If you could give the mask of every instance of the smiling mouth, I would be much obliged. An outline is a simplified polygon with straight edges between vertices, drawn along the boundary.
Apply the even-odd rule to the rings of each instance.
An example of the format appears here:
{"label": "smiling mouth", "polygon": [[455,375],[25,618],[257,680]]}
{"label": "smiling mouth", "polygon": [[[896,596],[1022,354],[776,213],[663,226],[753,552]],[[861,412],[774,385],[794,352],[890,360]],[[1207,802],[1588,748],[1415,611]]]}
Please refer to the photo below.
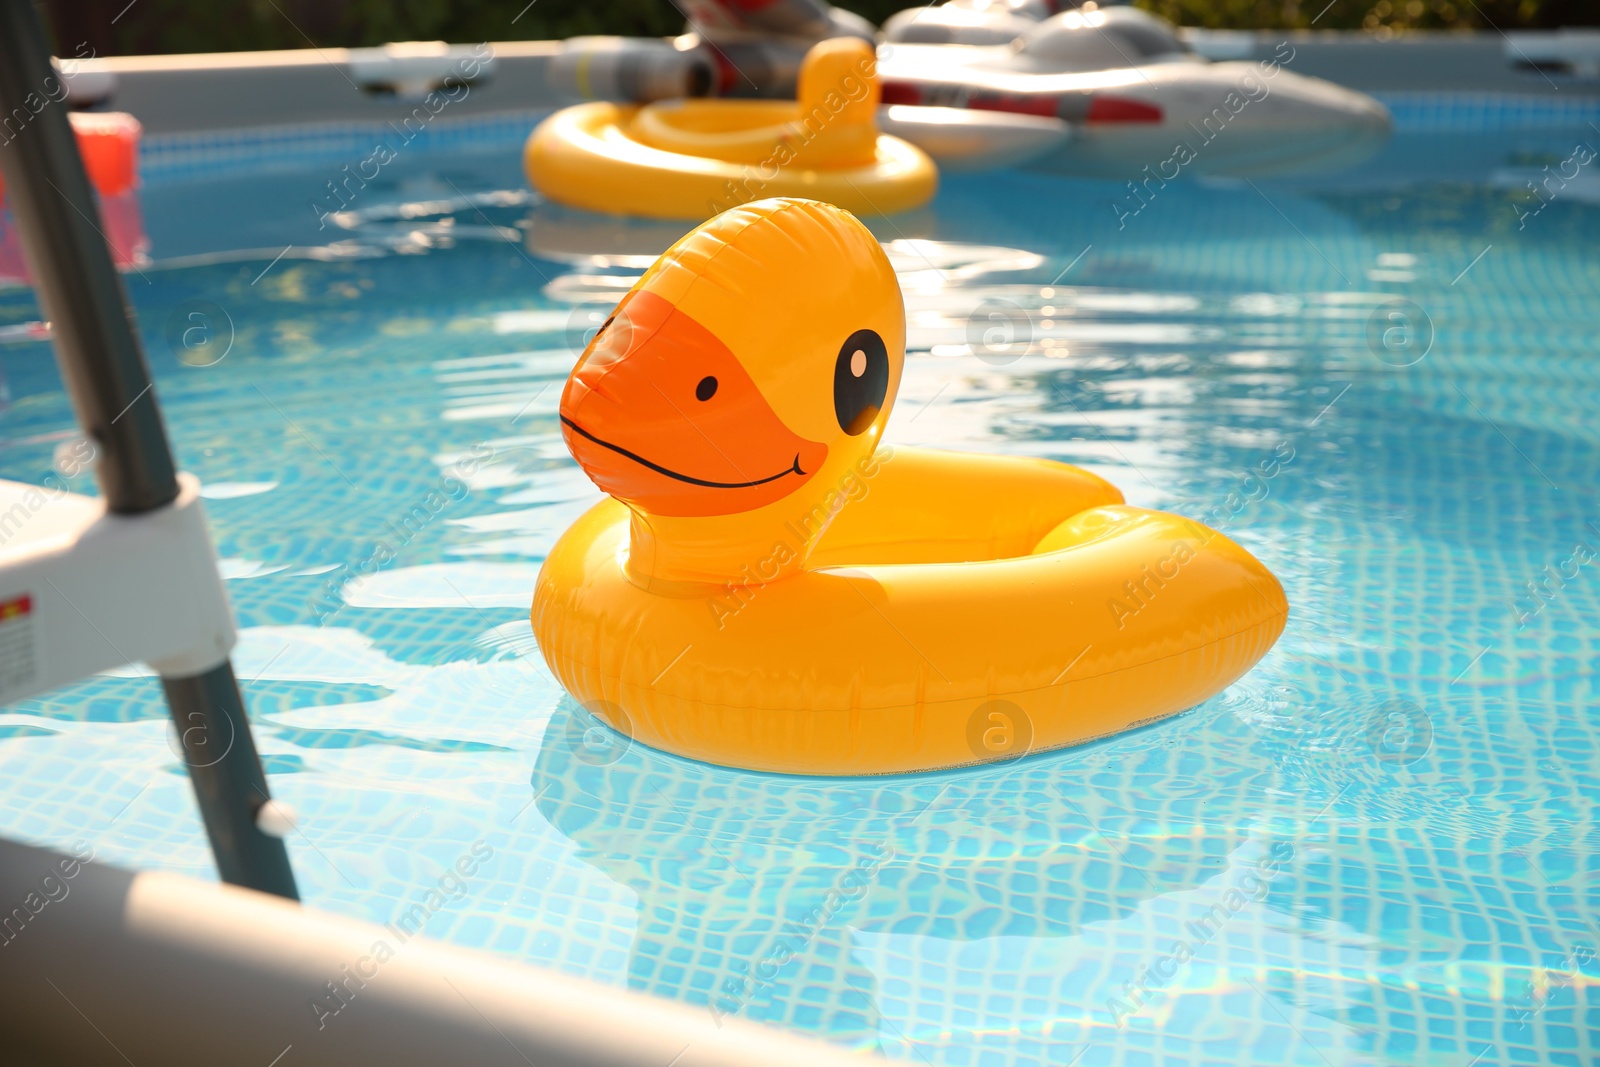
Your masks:
{"label": "smiling mouth", "polygon": [[754,487],[770,483],[792,474],[804,476],[806,472],[801,468],[799,454],[796,454],[790,468],[769,476],[755,480],[739,482],[721,482],[703,479],[680,473],[653,462],[625,448],[604,440],[585,430],[565,415],[560,415],[561,422],[585,439],[625,457],[653,471],[676,480],[697,486],[722,489],[737,489]]}

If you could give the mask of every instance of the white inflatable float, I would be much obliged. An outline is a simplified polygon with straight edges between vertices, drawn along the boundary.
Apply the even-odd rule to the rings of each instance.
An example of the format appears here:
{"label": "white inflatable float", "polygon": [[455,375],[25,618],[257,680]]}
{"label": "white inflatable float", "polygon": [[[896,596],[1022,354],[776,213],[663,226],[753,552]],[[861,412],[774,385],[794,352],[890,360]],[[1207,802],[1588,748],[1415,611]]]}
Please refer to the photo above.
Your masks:
{"label": "white inflatable float", "polygon": [[[1058,14],[1051,0],[957,0],[899,13],[887,22],[877,64],[884,95],[878,123],[882,131],[916,144],[947,171],[1033,164],[1067,174],[1144,179],[1144,167],[1164,181],[1185,174],[1253,176],[1315,170],[1359,161],[1382,146],[1391,128],[1387,111],[1368,96],[1292,72],[1293,49],[1286,45],[1268,62],[1210,62],[1186,49],[1167,22],[1132,8],[1084,9]],[[732,0],[694,0],[686,5],[690,31],[673,40],[592,36],[568,40],[547,68],[550,86],[574,98],[640,103],[680,97],[793,97],[800,60],[814,41],[833,36],[872,36],[870,24],[818,0],[775,0],[761,5]]]}
{"label": "white inflatable float", "polygon": [[[1068,12],[1043,19],[1040,1],[986,4],[959,2],[901,12],[887,22],[878,65],[886,104],[929,112],[940,107],[1023,115],[1060,124],[1059,141],[1040,150],[1034,165],[1073,175],[1137,178],[1147,170],[1163,180],[1188,175],[1264,176],[1312,171],[1359,162],[1381,148],[1392,128],[1385,108],[1367,95],[1291,71],[1294,49],[1286,43],[1268,60],[1211,63],[1187,50],[1168,23],[1136,9],[1123,7]],[[920,146],[945,166],[950,162],[913,127],[894,132]],[[1004,162],[1020,161],[1014,148]]]}

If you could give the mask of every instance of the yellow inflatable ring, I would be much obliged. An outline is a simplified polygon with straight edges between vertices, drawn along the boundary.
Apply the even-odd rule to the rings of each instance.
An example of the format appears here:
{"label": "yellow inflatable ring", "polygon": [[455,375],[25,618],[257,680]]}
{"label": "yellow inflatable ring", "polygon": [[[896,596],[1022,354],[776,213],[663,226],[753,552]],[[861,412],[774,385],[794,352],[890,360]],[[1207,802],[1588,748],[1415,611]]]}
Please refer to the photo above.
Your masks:
{"label": "yellow inflatable ring", "polygon": [[797,101],[671,101],[641,107],[592,102],[560,110],[537,126],[525,147],[524,166],[531,185],[545,197],[566,205],[600,212],[661,218],[700,220],[748,200],[774,196],[801,196],[826,200],[863,214],[889,214],[921,206],[933,197],[937,186],[937,168],[922,151],[905,141],[878,133],[875,118],[879,95],[873,48],[857,38],[839,38],[813,46],[802,67]]}
{"label": "yellow inflatable ring", "polygon": [[591,712],[636,740],[694,759],[759,770],[822,775],[886,774],[961,766],[1089,741],[1193,707],[1241,676],[1270,648],[1285,626],[1288,604],[1274,575],[1236,543],[1188,518],[1125,506],[1116,488],[1089,472],[1046,460],[878,447],[902,370],[906,326],[897,280],[879,244],[855,218],[832,206],[799,200],[768,200],[731,210],[686,235],[641,278],[579,360],[559,402],[564,436],[578,463],[608,495],[561,537],[542,565],[531,618],[543,656],[560,683]]}

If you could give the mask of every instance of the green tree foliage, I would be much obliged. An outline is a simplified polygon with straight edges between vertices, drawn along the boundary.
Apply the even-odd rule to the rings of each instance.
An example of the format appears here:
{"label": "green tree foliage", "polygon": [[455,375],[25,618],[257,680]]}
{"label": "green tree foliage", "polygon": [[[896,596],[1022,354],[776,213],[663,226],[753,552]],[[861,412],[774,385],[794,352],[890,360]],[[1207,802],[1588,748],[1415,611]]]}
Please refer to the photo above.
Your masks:
{"label": "green tree foliage", "polygon": [[1550,28],[1600,23],[1600,3],[1595,0],[1331,0],[1135,0],[1136,5],[1181,25],[1223,29],[1363,29],[1383,38],[1404,30],[1474,30]]}
{"label": "green tree foliage", "polygon": [[54,0],[43,6],[53,28],[58,54],[75,55],[82,41],[98,55],[115,55],[379,45],[387,42],[441,39],[454,42],[543,39],[602,33],[661,37],[682,32],[684,19],[667,0],[533,0],[433,0],[136,0],[130,7],[126,0]]}
{"label": "green tree foliage", "polygon": [[[43,5],[54,31],[60,55],[110,55],[376,45],[391,41],[440,39],[456,42],[553,38],[599,33],[663,37],[682,31],[684,18],[669,0],[490,0],[172,0],[51,0]],[[1505,29],[1600,24],[1600,0],[1331,0],[1136,0],[1138,5],[1181,24],[1219,28],[1263,28],[1364,29],[1383,37],[1406,29]],[[911,4],[911,0],[846,0],[842,5],[878,23]]]}

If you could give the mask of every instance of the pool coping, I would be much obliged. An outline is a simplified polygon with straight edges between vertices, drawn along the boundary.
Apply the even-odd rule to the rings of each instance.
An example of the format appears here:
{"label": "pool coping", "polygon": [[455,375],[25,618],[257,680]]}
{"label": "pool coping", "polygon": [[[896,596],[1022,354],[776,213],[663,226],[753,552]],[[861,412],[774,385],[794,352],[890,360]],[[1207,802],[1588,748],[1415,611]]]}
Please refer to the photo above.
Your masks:
{"label": "pool coping", "polygon": [[[418,116],[418,102],[363,91],[352,76],[352,51],[345,49],[305,49],[288,51],[89,58],[70,68],[111,73],[117,82],[108,106],[139,116],[148,135],[191,134],[322,123],[401,123]],[[1493,94],[1600,102],[1600,78],[1531,69],[1522,57],[1541,54],[1540,43],[1553,36],[1600,56],[1600,31],[1565,31],[1561,34],[1415,32],[1384,39],[1362,32],[1227,33],[1185,30],[1193,47],[1218,59],[1277,59],[1290,70],[1375,94],[1436,93]],[[492,70],[433,114],[445,122],[499,113],[548,109],[566,102],[547,85],[546,69],[562,45],[556,41],[522,41],[470,46],[492,61]],[[1293,58],[1281,59],[1287,46]]]}

